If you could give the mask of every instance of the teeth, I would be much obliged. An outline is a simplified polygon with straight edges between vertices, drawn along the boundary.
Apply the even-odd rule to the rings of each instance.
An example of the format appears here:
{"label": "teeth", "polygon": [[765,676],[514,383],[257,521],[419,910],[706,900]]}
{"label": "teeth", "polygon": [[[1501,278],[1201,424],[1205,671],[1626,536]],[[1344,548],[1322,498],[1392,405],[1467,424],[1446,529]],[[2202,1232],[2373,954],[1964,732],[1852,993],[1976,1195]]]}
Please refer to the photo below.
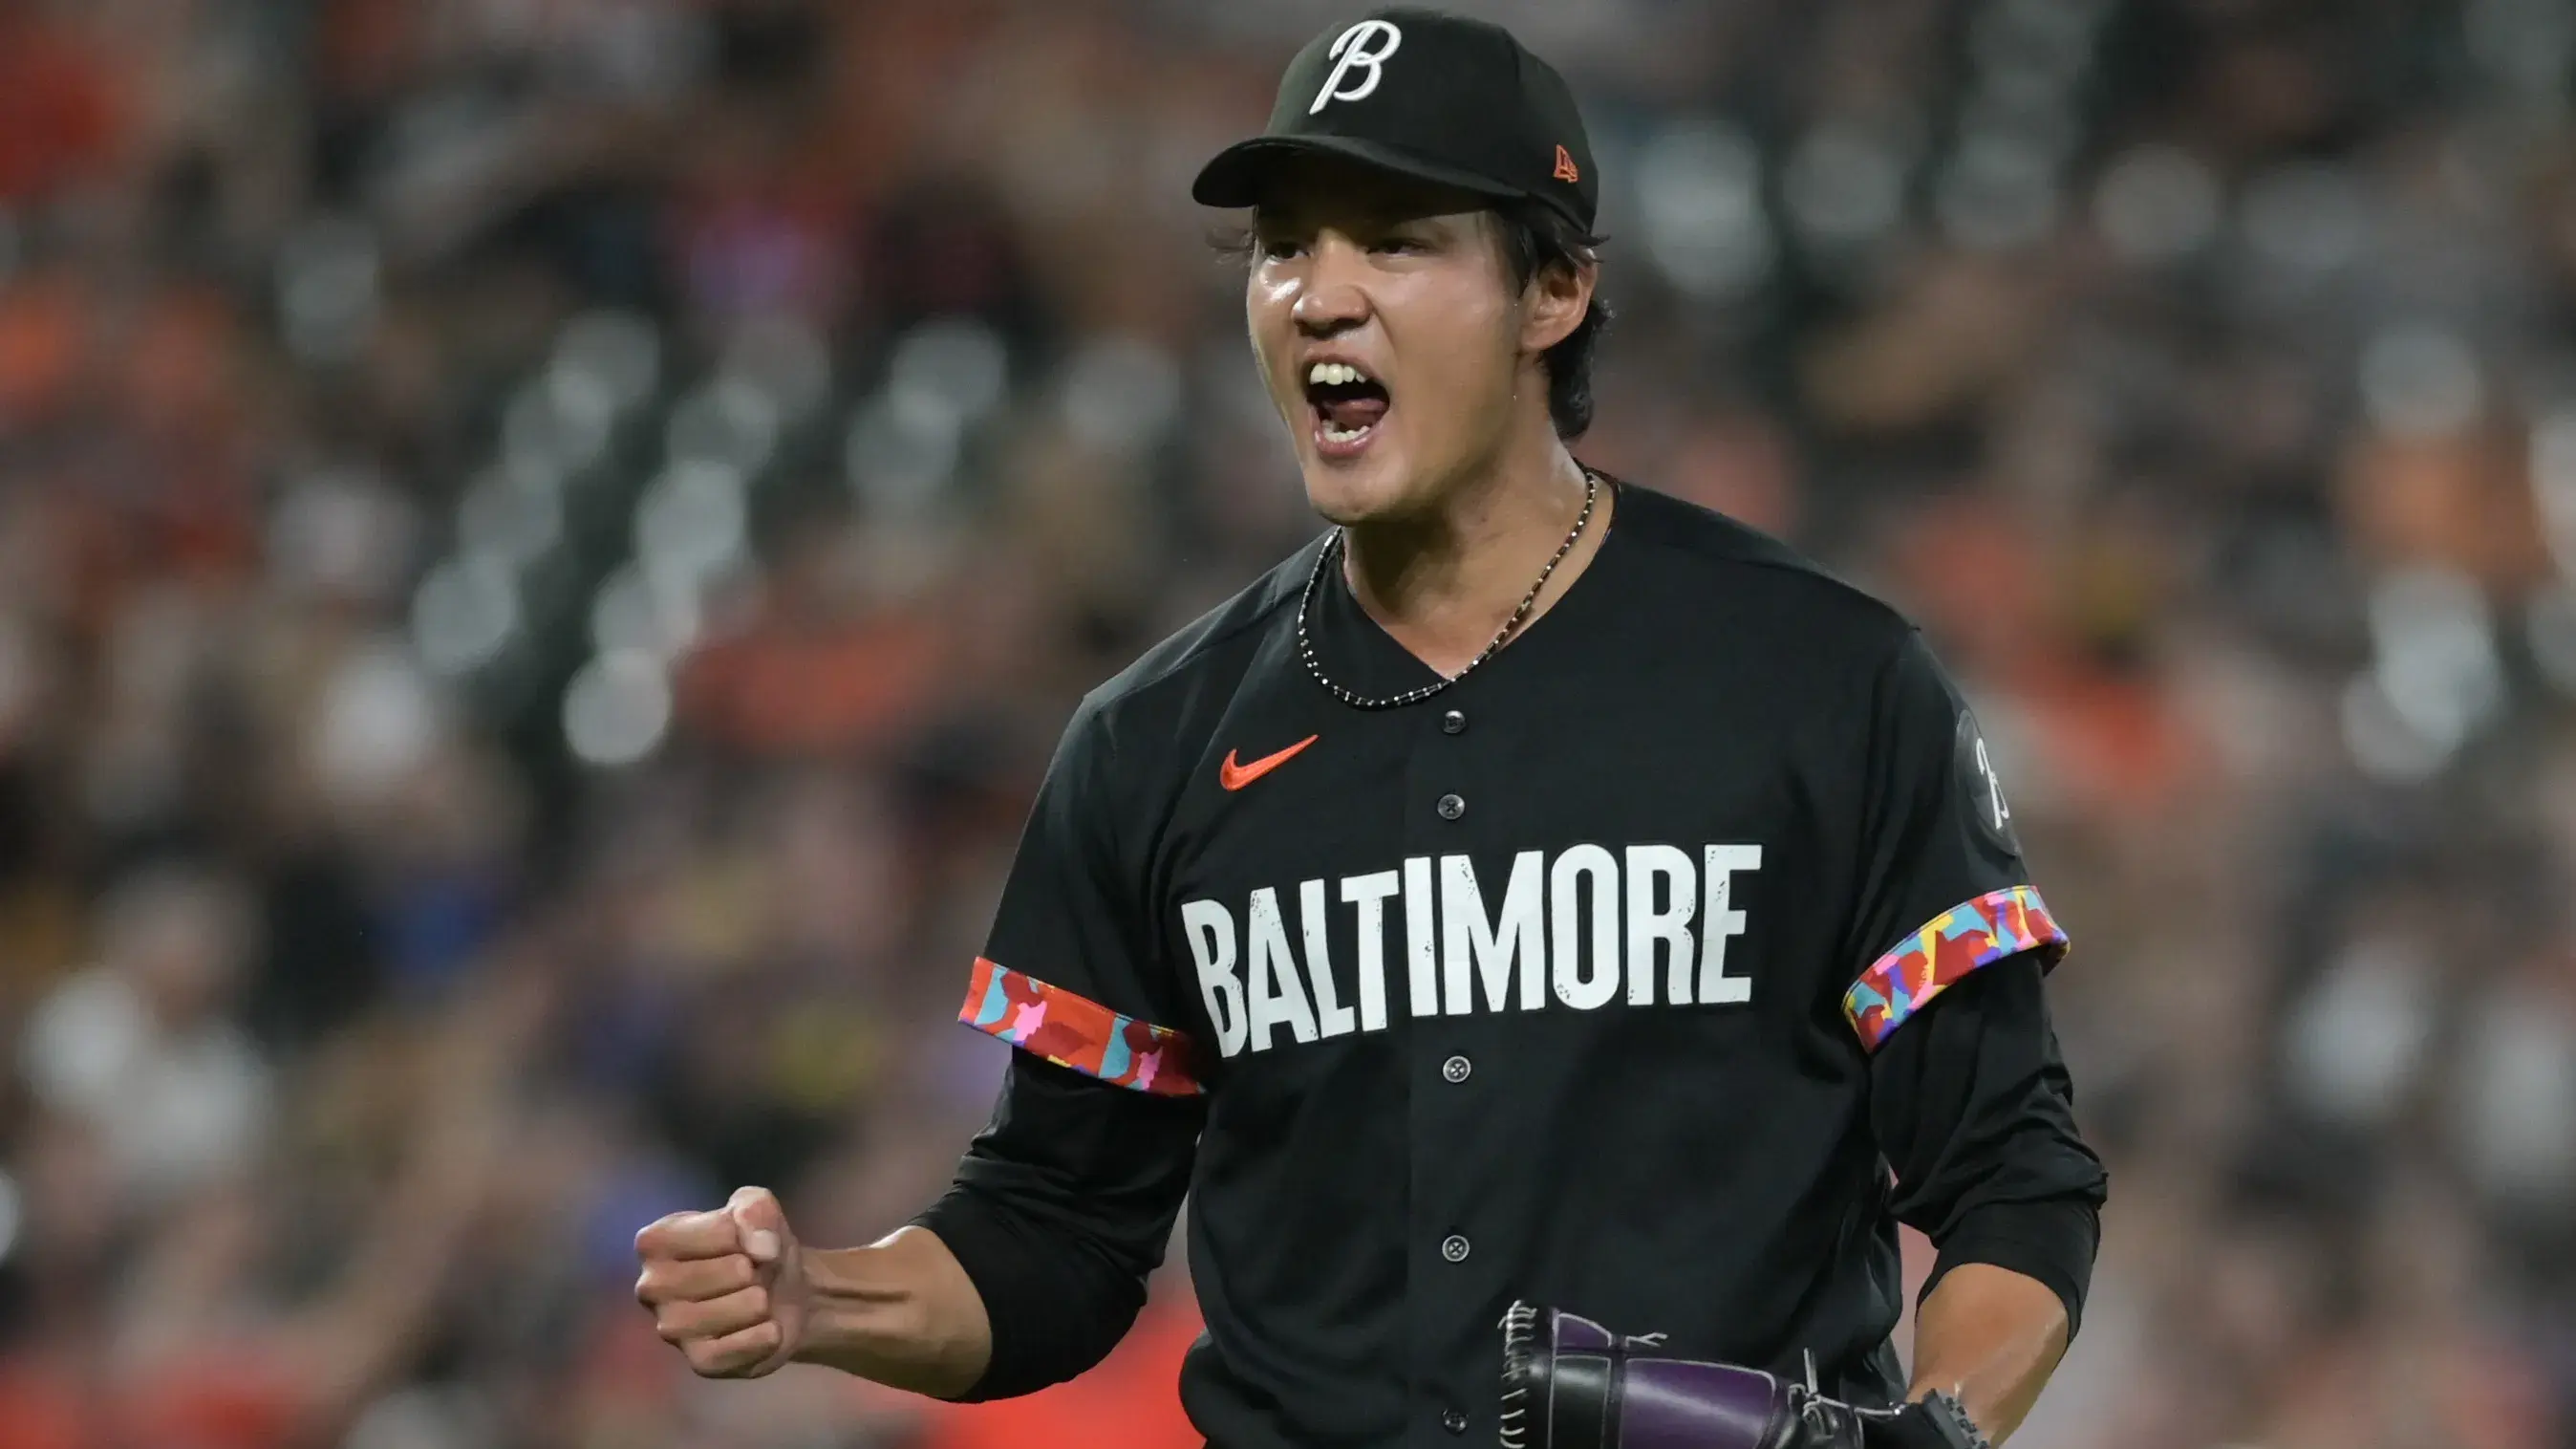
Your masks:
{"label": "teeth", "polygon": [[1328,385],[1353,384],[1368,380],[1367,375],[1351,365],[1333,362],[1317,362],[1310,366],[1308,381],[1312,385]]}
{"label": "teeth", "polygon": [[1347,430],[1342,430],[1327,424],[1322,431],[1325,440],[1335,443],[1347,443],[1357,441],[1371,430],[1368,426]]}

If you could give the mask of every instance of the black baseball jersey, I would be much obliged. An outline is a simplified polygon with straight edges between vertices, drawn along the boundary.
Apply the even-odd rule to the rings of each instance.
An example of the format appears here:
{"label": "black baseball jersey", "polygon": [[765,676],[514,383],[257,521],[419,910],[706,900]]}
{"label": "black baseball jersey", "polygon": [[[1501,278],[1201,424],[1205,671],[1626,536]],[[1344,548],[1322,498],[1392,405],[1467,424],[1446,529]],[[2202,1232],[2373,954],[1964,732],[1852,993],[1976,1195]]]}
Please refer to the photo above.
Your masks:
{"label": "black baseball jersey", "polygon": [[[1186,1190],[1190,1265],[1207,1326],[1181,1381],[1192,1420],[1222,1449],[1491,1441],[1502,1310],[1522,1296],[1667,1339],[1676,1354],[1792,1370],[1812,1351],[1829,1390],[1886,1403],[1900,1394],[1898,1220],[1922,1225],[1952,1263],[1991,1260],[2040,1277],[2079,1311],[2104,1177],[2078,1135],[2040,984],[2067,942],[2023,868],[2003,792],[1963,703],[1913,629],[1893,611],[1742,525],[1639,487],[1620,487],[1605,542],[1560,600],[1487,664],[1420,704],[1369,712],[1336,701],[1300,663],[1296,618],[1321,540],[1085,698],[1045,780],[961,1015],[1018,1047],[999,1108],[943,1201],[925,1215],[984,1292],[996,1340],[982,1395],[1020,1392],[1087,1366],[1124,1330]],[[1396,694],[1435,677],[1362,612],[1334,567],[1315,582],[1309,632],[1326,671],[1362,695]]]}

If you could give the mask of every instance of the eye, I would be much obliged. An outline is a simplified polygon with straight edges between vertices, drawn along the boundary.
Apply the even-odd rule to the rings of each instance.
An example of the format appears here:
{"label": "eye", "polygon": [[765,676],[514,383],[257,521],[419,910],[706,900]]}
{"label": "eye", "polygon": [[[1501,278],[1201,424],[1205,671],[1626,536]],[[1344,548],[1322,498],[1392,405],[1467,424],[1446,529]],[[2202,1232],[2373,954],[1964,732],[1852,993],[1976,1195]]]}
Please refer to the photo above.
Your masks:
{"label": "eye", "polygon": [[1427,251],[1427,244],[1418,238],[1404,235],[1392,235],[1377,239],[1371,245],[1370,250],[1375,253],[1390,255],[1413,255]]}
{"label": "eye", "polygon": [[1258,253],[1262,259],[1269,261],[1280,261],[1293,258],[1303,251],[1303,245],[1294,239],[1283,237],[1270,237],[1259,240],[1257,244]]}

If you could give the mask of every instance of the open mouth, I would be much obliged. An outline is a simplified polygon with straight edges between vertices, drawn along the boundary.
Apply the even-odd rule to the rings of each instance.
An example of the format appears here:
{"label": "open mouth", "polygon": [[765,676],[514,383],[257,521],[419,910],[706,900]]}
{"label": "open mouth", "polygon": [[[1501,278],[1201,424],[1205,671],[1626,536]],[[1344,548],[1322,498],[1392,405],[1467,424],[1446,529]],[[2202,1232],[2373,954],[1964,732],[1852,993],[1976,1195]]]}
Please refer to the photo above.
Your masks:
{"label": "open mouth", "polygon": [[1305,382],[1306,397],[1316,418],[1315,437],[1320,450],[1330,456],[1349,457],[1363,450],[1390,407],[1388,390],[1370,375],[1348,363],[1319,361],[1310,365]]}

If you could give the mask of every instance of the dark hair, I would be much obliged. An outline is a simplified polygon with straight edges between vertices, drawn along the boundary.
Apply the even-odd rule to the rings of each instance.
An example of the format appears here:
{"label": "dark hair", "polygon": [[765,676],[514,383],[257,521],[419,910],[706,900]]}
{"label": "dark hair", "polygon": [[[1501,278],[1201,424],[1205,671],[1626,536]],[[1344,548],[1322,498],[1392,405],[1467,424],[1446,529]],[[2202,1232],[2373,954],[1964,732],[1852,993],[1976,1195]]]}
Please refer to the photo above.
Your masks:
{"label": "dark hair", "polygon": [[[1508,278],[1515,291],[1525,288],[1532,278],[1553,265],[1572,268],[1597,261],[1597,251],[1604,238],[1581,228],[1554,208],[1534,201],[1508,201],[1494,206]],[[1549,414],[1561,439],[1573,440],[1587,431],[1593,420],[1592,369],[1598,341],[1612,319],[1612,310],[1596,290],[1585,317],[1569,335],[1547,350],[1541,359],[1549,380]],[[1253,227],[1226,227],[1210,232],[1210,245],[1224,257],[1248,264],[1259,255],[1257,233]]]}
{"label": "dark hair", "polygon": [[[1497,208],[1503,251],[1512,286],[1518,290],[1549,267],[1575,268],[1595,261],[1603,238],[1580,227],[1552,207],[1533,202],[1509,202]],[[1611,320],[1611,308],[1595,291],[1586,314],[1573,331],[1545,352],[1542,361],[1548,376],[1550,417],[1560,439],[1573,440],[1587,431],[1593,420],[1592,368],[1599,339]]]}

